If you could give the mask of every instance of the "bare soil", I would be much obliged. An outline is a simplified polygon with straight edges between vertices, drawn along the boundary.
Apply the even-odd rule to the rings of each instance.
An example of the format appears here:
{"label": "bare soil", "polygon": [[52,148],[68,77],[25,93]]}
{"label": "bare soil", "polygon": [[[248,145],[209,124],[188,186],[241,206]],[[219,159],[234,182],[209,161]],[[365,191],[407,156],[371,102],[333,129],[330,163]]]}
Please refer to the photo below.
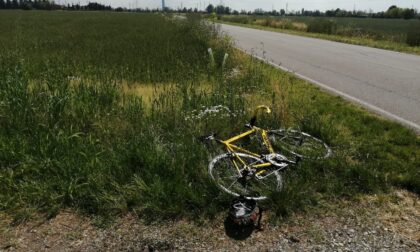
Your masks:
{"label": "bare soil", "polygon": [[269,223],[269,211],[263,220],[264,229],[260,231],[251,228],[233,229],[225,223],[226,215],[222,214],[214,220],[200,224],[190,221],[182,220],[160,223],[146,224],[136,216],[131,214],[118,218],[109,227],[101,228],[94,225],[91,218],[78,215],[70,210],[64,210],[55,217],[48,220],[43,219],[31,220],[17,226],[10,226],[11,219],[6,215],[0,215],[0,251],[158,251],[189,250],[212,251],[216,250],[231,251],[243,250],[248,251],[420,251],[420,208],[418,195],[399,190],[389,194],[363,196],[355,200],[339,200],[333,204],[321,205],[304,213],[297,213],[283,221]]}

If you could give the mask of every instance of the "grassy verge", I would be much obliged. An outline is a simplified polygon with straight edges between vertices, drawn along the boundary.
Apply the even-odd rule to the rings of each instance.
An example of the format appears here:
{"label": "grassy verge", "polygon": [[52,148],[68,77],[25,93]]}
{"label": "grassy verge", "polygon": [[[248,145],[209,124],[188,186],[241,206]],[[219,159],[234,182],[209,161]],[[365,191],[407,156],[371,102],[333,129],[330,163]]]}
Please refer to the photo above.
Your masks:
{"label": "grassy verge", "polygon": [[[192,219],[211,218],[226,207],[231,198],[220,191],[206,173],[210,152],[197,140],[198,136],[215,131],[222,137],[228,137],[241,131],[255,105],[263,103],[272,107],[274,111],[272,116],[260,119],[260,125],[269,128],[298,127],[326,141],[334,150],[334,158],[320,162],[306,162],[285,172],[286,185],[283,192],[273,194],[271,200],[264,203],[279,217],[329,199],[386,191],[394,185],[420,192],[419,165],[420,140],[414,133],[399,125],[379,118],[337,97],[325,93],[303,81],[234,50],[227,38],[219,38],[211,27],[207,27],[195,16],[189,16],[184,20],[153,14],[38,12],[11,12],[1,16],[0,61],[0,210],[13,215],[15,223],[28,219],[37,211],[52,216],[65,207],[100,217],[111,217],[131,212],[146,220],[187,217]],[[207,113],[205,108],[226,107],[219,113]],[[208,50],[211,46],[213,56],[209,57]]]}
{"label": "grassy verge", "polygon": [[420,47],[411,47],[404,43],[395,42],[384,40],[376,40],[368,38],[354,37],[316,33],[312,33],[304,31],[291,30],[287,29],[276,28],[254,24],[247,24],[232,22],[218,20],[217,22],[220,23],[238,26],[263,30],[283,33],[308,37],[328,40],[345,43],[370,47],[401,52],[415,54],[420,56]]}

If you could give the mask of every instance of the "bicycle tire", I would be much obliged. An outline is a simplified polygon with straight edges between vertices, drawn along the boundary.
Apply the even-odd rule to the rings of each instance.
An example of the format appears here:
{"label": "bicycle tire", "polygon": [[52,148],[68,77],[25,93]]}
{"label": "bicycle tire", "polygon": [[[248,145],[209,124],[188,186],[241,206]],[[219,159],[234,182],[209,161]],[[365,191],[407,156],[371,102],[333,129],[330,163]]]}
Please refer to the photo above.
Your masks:
{"label": "bicycle tire", "polygon": [[326,143],[319,139],[307,133],[294,130],[278,129],[268,131],[268,137],[271,143],[275,149],[279,149],[289,153],[300,158],[305,159],[313,159],[311,160],[326,159],[332,155],[332,150]]}
{"label": "bicycle tire", "polygon": [[[267,198],[267,193],[271,191],[280,191],[282,188],[282,178],[279,171],[273,171],[266,176],[260,179],[254,176],[249,180],[247,180],[245,186],[241,184],[239,179],[241,178],[232,160],[237,155],[249,165],[257,163],[265,163],[262,159],[256,157],[245,153],[225,153],[215,157],[209,164],[209,172],[210,176],[223,191],[236,197],[243,196],[248,199],[259,200],[263,200]],[[245,168],[241,168],[241,171]]]}

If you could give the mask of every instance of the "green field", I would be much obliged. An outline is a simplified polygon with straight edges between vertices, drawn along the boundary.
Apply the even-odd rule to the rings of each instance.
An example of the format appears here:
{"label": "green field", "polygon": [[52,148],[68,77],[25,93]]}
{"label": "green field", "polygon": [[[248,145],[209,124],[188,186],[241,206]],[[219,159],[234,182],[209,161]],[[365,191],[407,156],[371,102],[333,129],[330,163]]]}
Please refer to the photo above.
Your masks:
{"label": "green field", "polygon": [[[364,45],[386,49],[415,53],[420,53],[420,45],[416,46],[410,46],[406,43],[408,34],[416,34],[420,37],[420,20],[416,19],[407,20],[401,19],[358,18],[338,17],[304,17],[298,16],[276,17],[246,16],[219,16],[219,21],[254,27],[260,27],[272,30],[287,31],[300,35],[316,37],[342,42]],[[315,31],[311,31],[310,27],[314,24],[321,23],[325,26],[325,22],[327,22],[327,27],[321,27]]]}
{"label": "green field", "polygon": [[[332,147],[335,154],[329,161],[305,162],[285,172],[285,190],[274,194],[264,205],[278,217],[341,197],[355,197],[360,194],[387,191],[393,186],[403,187],[416,192],[420,190],[419,166],[420,140],[413,132],[397,124],[379,118],[337,97],[325,93],[288,73],[282,72],[235,50],[229,38],[221,38],[196,15],[188,15],[186,19],[155,14],[96,12],[82,12],[0,11],[0,28],[0,210],[14,217],[16,223],[30,218],[32,214],[41,213],[51,217],[66,207],[98,217],[111,217],[131,212],[146,220],[173,218],[210,219],[225,209],[231,198],[219,190],[206,173],[210,153],[196,137],[215,131],[222,137],[228,137],[244,129],[243,125],[247,122],[255,105],[265,103],[273,108],[274,114],[260,121],[261,125],[269,128],[298,127],[324,140]],[[232,113],[198,116],[200,110],[220,105],[227,107]],[[208,48],[212,48],[215,62],[209,57]],[[222,64],[225,53],[230,55]]]}
{"label": "green field", "polygon": [[[320,18],[323,19],[330,19],[337,24],[337,34],[350,34],[355,33],[364,34],[378,40],[387,40],[404,43],[406,39],[407,33],[411,30],[414,25],[420,27],[420,20],[416,19],[409,20],[399,19],[385,19],[363,18]],[[303,22],[308,25],[316,18],[312,17],[294,17],[291,19],[299,22]]]}

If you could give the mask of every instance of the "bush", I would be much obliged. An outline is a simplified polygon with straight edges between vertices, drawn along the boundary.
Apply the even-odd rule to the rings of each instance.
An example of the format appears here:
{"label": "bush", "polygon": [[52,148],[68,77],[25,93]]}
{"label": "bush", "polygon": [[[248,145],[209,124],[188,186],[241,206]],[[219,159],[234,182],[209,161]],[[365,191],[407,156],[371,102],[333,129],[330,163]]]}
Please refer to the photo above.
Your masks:
{"label": "bush", "polygon": [[406,43],[410,46],[420,46],[420,25],[413,25],[409,30],[407,33]]}
{"label": "bush", "polygon": [[325,19],[321,19],[315,18],[317,19],[312,20],[308,25],[307,31],[310,32],[318,33],[331,34],[335,32],[337,27],[336,23],[331,20]]}

